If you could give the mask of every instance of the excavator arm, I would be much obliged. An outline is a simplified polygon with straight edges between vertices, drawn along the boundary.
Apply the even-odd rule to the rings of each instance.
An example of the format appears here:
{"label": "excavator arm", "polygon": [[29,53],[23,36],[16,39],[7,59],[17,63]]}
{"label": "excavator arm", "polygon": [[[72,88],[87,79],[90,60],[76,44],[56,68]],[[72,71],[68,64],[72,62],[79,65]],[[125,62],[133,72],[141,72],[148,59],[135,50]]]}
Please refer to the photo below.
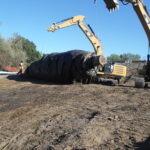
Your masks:
{"label": "excavator arm", "polygon": [[129,2],[133,4],[132,5],[141,23],[146,33],[147,37],[149,41],[149,47],[150,45],[150,17],[145,5],[143,4],[142,0],[137,0],[137,2]]}
{"label": "excavator arm", "polygon": [[75,16],[61,21],[56,23],[53,23],[48,29],[48,31],[52,31],[53,32],[59,29],[67,27],[74,25],[78,25],[79,27],[83,32],[89,40],[93,46],[94,49],[96,54],[100,56],[100,64],[102,65],[98,66],[104,71],[97,72],[97,75],[100,76],[107,76],[108,79],[110,77],[118,80],[122,77],[125,77],[126,75],[126,67],[121,65],[116,65],[106,64],[107,60],[102,54],[102,48],[101,44],[99,40],[90,26],[91,25],[86,24],[83,22],[85,18],[84,16]]}
{"label": "excavator arm", "polygon": [[135,11],[145,31],[148,39],[149,41],[149,47],[150,45],[150,16],[147,10],[145,5],[144,4],[142,0],[104,0],[105,3],[107,8],[110,10],[108,11],[115,10],[117,8],[119,8],[119,1],[123,3],[123,4],[127,4],[128,3],[132,4],[133,8]]}
{"label": "excavator arm", "polygon": [[146,72],[145,77],[144,77],[146,82],[150,82],[150,17],[149,13],[146,8],[146,7],[143,2],[143,0],[104,0],[105,3],[107,8],[109,9],[109,11],[113,10],[117,8],[119,8],[119,2],[117,1],[120,1],[125,5],[129,3],[132,4],[133,8],[137,15],[146,33],[149,43],[149,52],[147,56],[147,61]]}
{"label": "excavator arm", "polygon": [[53,23],[52,26],[51,25],[48,29],[48,31],[54,32],[55,30],[67,27],[78,24],[78,23],[83,21],[85,18],[85,16],[75,16],[70,18],[57,22],[58,23]]}
{"label": "excavator arm", "polygon": [[52,26],[51,25],[48,29],[48,31],[50,31],[54,32],[55,30],[67,27],[74,25],[78,25],[79,27],[83,32],[89,40],[91,43],[94,49],[96,54],[102,56],[102,46],[99,40],[90,26],[91,25],[87,25],[84,23],[83,22],[85,18],[85,16],[76,16],[72,17],[68,19],[63,20],[57,23],[53,23]]}

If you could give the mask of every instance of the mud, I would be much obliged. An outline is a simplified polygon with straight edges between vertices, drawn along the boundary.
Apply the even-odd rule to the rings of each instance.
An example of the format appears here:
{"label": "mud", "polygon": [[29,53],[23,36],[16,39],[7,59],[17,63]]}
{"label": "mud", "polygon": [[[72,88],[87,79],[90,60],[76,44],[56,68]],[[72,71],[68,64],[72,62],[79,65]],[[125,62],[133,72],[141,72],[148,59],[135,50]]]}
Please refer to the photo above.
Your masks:
{"label": "mud", "polygon": [[133,87],[133,83],[129,81],[126,85],[114,86],[108,86],[97,84],[80,84],[80,83],[68,85],[58,84],[52,84],[48,82],[37,81],[35,80],[30,81],[24,80],[15,76],[3,76],[0,80],[0,149],[9,150],[88,150],[150,150],[150,89],[138,89]]}

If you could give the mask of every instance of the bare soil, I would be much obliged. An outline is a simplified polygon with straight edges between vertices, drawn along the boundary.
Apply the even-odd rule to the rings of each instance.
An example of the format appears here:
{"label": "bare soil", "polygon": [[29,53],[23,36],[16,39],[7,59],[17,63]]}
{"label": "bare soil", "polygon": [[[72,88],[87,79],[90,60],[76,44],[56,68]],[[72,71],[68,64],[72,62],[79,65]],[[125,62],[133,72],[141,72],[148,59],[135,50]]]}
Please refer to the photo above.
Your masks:
{"label": "bare soil", "polygon": [[0,150],[136,150],[150,150],[150,89],[142,89],[134,88],[132,81],[122,86],[109,86],[97,84],[77,84],[65,85],[51,84],[47,82],[37,81],[27,81],[15,76],[1,76],[0,79]]}

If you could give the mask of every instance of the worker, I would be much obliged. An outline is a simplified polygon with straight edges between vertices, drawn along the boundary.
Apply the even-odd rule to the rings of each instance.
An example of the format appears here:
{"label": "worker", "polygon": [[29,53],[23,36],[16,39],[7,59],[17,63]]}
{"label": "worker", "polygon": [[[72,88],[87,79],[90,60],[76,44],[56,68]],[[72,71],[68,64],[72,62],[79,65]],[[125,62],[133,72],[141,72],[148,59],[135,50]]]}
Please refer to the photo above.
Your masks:
{"label": "worker", "polygon": [[23,74],[24,70],[24,64],[22,60],[19,65],[19,72],[16,74],[20,74],[18,75]]}

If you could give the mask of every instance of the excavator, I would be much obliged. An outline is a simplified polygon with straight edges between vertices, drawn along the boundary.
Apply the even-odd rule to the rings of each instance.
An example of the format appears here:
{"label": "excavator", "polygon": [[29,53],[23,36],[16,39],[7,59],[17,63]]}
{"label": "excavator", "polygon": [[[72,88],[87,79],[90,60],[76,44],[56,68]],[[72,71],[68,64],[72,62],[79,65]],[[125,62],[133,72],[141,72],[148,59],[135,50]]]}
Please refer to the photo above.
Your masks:
{"label": "excavator", "polygon": [[[80,16],[76,16],[66,19],[65,19],[56,23],[53,23],[48,29],[48,31],[53,32],[59,29],[60,29],[74,25],[78,25],[80,29],[81,29],[88,39],[92,45],[97,56],[103,56],[102,44],[101,43],[97,36],[95,34],[93,30],[90,25],[85,23],[84,20],[85,20],[85,16],[79,15]],[[98,73],[97,71],[97,76],[104,78],[109,78],[117,80],[119,84],[119,82],[122,77],[126,77],[126,66],[121,65],[117,64],[113,64],[105,63],[104,66],[100,66],[99,69]],[[105,59],[106,59],[106,57],[102,57]]]}
{"label": "excavator", "polygon": [[[149,42],[149,47],[147,48],[149,48],[147,56],[147,60],[146,69],[144,76],[144,78],[137,78],[135,81],[135,86],[138,87],[147,87],[150,82],[150,15],[146,7],[143,2],[143,0],[104,0],[104,1],[106,5],[106,6],[110,12],[115,10],[119,8],[119,1],[122,2],[123,5],[131,4],[141,23],[145,31]],[[96,2],[96,0],[93,1]]]}

